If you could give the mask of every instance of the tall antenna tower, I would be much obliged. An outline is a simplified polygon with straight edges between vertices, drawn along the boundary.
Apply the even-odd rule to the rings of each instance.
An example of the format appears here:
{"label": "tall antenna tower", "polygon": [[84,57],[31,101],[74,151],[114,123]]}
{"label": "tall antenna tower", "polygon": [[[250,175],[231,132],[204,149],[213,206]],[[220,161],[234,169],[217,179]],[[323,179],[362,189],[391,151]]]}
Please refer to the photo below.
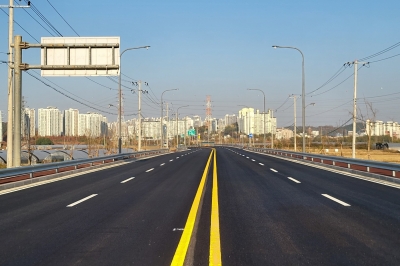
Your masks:
{"label": "tall antenna tower", "polygon": [[208,95],[206,97],[206,116],[205,120],[207,127],[208,139],[209,141],[210,130],[211,126],[212,114],[211,101],[211,97],[212,96]]}

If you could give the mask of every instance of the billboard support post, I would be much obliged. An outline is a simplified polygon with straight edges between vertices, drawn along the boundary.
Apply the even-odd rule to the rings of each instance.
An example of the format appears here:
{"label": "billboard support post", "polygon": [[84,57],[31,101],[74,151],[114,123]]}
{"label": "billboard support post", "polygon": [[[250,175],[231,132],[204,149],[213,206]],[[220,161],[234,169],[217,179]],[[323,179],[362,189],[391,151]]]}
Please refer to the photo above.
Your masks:
{"label": "billboard support post", "polygon": [[[87,39],[96,41],[106,39],[108,37],[88,38],[83,37],[75,38],[51,38],[56,39],[62,42],[66,40],[77,40],[78,43],[51,43],[31,44],[26,42],[22,42],[22,36],[16,35],[14,38],[14,43],[9,45],[15,49],[14,70],[14,79],[13,102],[14,106],[13,119],[9,121],[8,126],[14,128],[14,139],[11,147],[6,148],[11,150],[10,155],[11,164],[7,163],[7,167],[19,167],[21,163],[21,128],[22,84],[22,71],[32,69],[42,69],[42,75],[59,76],[109,76],[114,75],[119,68],[119,60],[116,62],[114,53],[119,53],[119,43],[119,37],[111,37],[112,40],[118,39],[118,43],[88,43]],[[22,62],[22,49],[27,49],[29,48],[42,48],[42,63],[43,65],[30,65]],[[59,53],[64,55],[68,58],[56,58],[58,48],[64,50]],[[53,48],[53,56],[52,60],[48,60],[49,48]],[[43,71],[56,71],[58,70],[65,71],[58,73],[43,73]],[[108,49],[110,50],[102,53],[97,49]],[[55,61],[57,62],[61,60],[60,64],[48,64]],[[85,43],[79,43],[79,39],[85,40]],[[71,60],[71,53],[74,53],[75,57]],[[98,70],[106,70],[105,72],[97,73]],[[109,72],[109,70],[115,70],[115,72]],[[90,64],[85,64],[81,62],[87,62]],[[101,64],[97,64],[100,60]]]}

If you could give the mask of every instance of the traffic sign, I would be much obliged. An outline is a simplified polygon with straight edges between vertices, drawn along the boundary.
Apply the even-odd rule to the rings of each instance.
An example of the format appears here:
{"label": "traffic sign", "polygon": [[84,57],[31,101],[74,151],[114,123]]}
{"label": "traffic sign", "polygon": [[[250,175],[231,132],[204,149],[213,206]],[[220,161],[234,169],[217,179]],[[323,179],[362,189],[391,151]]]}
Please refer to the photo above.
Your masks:
{"label": "traffic sign", "polygon": [[249,138],[253,138],[253,134],[251,132],[249,135]]}

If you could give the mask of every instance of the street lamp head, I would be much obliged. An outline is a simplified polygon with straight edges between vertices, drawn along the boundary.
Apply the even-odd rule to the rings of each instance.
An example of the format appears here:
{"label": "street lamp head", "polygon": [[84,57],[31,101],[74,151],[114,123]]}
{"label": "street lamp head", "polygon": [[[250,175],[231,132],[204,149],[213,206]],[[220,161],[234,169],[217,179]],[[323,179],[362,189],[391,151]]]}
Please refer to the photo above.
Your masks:
{"label": "street lamp head", "polygon": [[311,103],[309,104],[314,106],[315,104],[316,103]]}
{"label": "street lamp head", "polygon": [[151,46],[146,46],[147,51],[150,47]]}
{"label": "street lamp head", "polygon": [[279,47],[275,45],[271,46],[275,49]]}

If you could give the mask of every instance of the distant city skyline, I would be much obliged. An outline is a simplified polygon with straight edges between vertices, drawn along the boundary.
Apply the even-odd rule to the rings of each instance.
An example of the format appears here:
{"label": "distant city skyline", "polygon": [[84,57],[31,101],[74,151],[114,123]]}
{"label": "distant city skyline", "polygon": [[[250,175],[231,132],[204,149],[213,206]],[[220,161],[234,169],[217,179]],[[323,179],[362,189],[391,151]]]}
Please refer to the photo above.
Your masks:
{"label": "distant city skyline", "polygon": [[[286,49],[273,49],[272,45],[291,46],[300,49],[305,56],[305,78],[306,104],[316,103],[306,108],[306,126],[328,125],[339,126],[349,120],[353,109],[354,65],[344,63],[358,60],[369,64],[359,64],[357,102],[361,114],[367,115],[366,101],[372,103],[381,121],[400,121],[400,113],[394,111],[400,103],[398,87],[400,77],[397,73],[400,49],[396,25],[400,24],[400,18],[397,13],[400,8],[400,1],[389,0],[385,2],[345,1],[326,2],[285,0],[276,2],[262,1],[245,2],[237,1],[166,2],[157,0],[149,2],[143,1],[126,2],[123,7],[103,2],[89,0],[79,3],[79,9],[87,15],[83,17],[76,12],[76,3],[69,1],[53,2],[53,7],[46,1],[35,3],[35,8],[45,16],[40,18],[30,9],[15,9],[14,35],[22,35],[24,42],[39,43],[42,37],[61,36],[117,36],[121,38],[121,49],[146,45],[152,46],[149,50],[144,49],[126,52],[121,60],[121,72],[124,111],[126,120],[136,116],[138,103],[135,82],[141,80],[150,84],[144,87],[149,93],[143,95],[142,109],[144,117],[159,117],[161,95],[164,90],[178,88],[180,90],[166,93],[163,100],[170,103],[173,109],[185,105],[190,106],[179,111],[183,115],[206,115],[206,95],[212,96],[212,116],[221,118],[226,114],[237,114],[237,105],[244,105],[263,110],[262,93],[246,89],[261,89],[266,95],[266,109],[273,110],[278,122],[277,127],[287,127],[293,124],[293,100],[288,97],[292,94],[301,95],[301,56],[297,51]],[[118,107],[118,77],[77,77],[49,78],[41,77],[39,71],[30,70],[23,73],[22,92],[28,107],[37,109],[51,104],[63,110],[70,108],[78,109],[82,112],[100,112],[110,121],[117,120],[117,110],[108,107],[109,103]],[[0,108],[3,112],[3,121],[7,121],[7,63],[8,9],[2,9],[0,33],[4,40],[0,44],[0,85]],[[30,64],[40,64],[40,49],[28,49],[23,51],[23,62]],[[301,101],[297,101],[297,124],[301,123]],[[135,23],[132,23],[131,10],[135,10]],[[106,21],[107,17],[113,17],[113,24]],[[42,19],[47,19],[53,27],[49,27]]]}

